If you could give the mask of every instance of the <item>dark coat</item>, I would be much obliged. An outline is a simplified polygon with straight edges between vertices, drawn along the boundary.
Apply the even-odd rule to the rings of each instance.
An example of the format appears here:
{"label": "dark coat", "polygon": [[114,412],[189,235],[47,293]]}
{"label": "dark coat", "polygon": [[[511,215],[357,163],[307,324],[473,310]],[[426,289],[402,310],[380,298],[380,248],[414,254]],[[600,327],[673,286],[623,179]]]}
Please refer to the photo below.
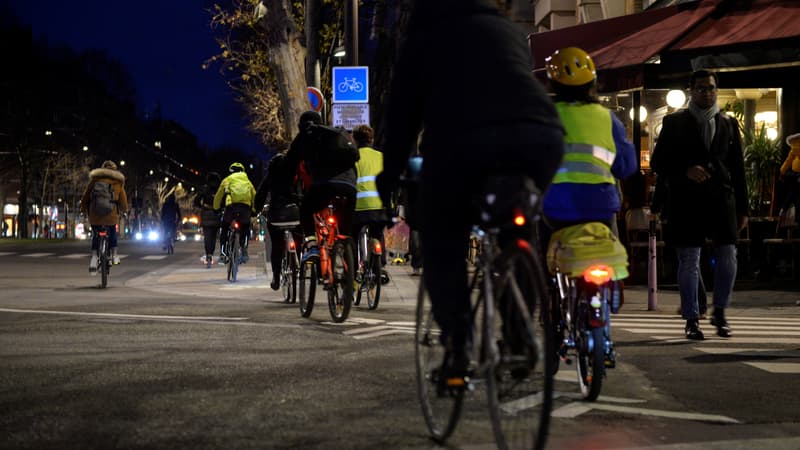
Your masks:
{"label": "dark coat", "polygon": [[220,227],[221,211],[213,209],[213,202],[215,194],[219,187],[219,182],[209,183],[202,186],[194,201],[194,206],[201,209],[201,223],[203,227]]}
{"label": "dark coat", "polygon": [[[90,225],[101,225],[110,226],[119,224],[119,214],[128,212],[128,205],[127,198],[124,186],[125,177],[122,173],[116,170],[105,168],[97,168],[90,171],[90,181],[86,188],[81,199],[80,206],[80,211],[88,215]],[[89,210],[89,204],[91,200],[91,195],[94,185],[98,181],[109,182],[113,187],[116,206],[111,213],[105,216],[99,216]]]}
{"label": "dark coat", "polygon": [[[660,178],[665,177],[668,188],[666,211],[669,230],[665,237],[673,246],[702,246],[706,238],[712,238],[718,245],[735,244],[738,234],[738,217],[748,215],[747,189],[745,179],[742,145],[737,121],[720,112],[715,118],[716,130],[710,149],[706,149],[700,134],[699,124],[688,109],[665,116],[660,134],[651,159],[651,166]],[[712,175],[705,183],[696,183],[686,176],[687,169],[696,165],[702,166]]]}

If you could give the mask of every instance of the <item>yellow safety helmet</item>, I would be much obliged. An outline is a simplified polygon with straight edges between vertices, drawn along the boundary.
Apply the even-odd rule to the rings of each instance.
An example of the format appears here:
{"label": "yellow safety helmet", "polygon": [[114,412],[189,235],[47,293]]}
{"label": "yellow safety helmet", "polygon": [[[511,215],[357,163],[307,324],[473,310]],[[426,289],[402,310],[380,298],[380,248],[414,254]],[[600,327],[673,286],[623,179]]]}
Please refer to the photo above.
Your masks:
{"label": "yellow safety helmet", "polygon": [[569,47],[557,50],[545,60],[545,66],[547,73],[548,79],[563,85],[574,86],[580,86],[591,82],[596,79],[596,71],[594,63],[591,57],[582,49],[575,47]]}
{"label": "yellow safety helmet", "polygon": [[233,162],[229,167],[229,172],[233,173],[234,172],[243,172],[246,170],[245,169],[244,165],[238,162]]}

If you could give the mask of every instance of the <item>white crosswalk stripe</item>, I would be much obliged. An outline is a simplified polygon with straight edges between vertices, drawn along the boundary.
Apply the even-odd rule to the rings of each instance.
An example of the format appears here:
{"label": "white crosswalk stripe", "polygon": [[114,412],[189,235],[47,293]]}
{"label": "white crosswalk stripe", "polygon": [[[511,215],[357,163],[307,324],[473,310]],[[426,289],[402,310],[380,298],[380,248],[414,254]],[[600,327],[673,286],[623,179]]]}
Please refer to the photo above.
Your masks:
{"label": "white crosswalk stripe", "polygon": [[[800,318],[788,317],[728,316],[728,321],[732,329],[733,338],[720,338],[715,335],[714,328],[705,320],[701,325],[705,332],[705,341],[689,341],[684,336],[685,320],[675,316],[662,316],[650,314],[620,314],[612,317],[612,329],[632,333],[646,335],[650,338],[664,344],[691,342],[695,351],[712,354],[734,354],[742,356],[762,357],[776,355],[782,358],[800,358],[800,351],[775,346],[800,345]],[[781,374],[800,374],[800,362],[754,362],[742,361],[749,366],[772,373]],[[752,347],[759,344],[765,347]]]}
{"label": "white crosswalk stripe", "polygon": [[24,254],[19,255],[23,257],[35,258],[38,258],[55,255],[53,254],[55,253],[28,253]]}

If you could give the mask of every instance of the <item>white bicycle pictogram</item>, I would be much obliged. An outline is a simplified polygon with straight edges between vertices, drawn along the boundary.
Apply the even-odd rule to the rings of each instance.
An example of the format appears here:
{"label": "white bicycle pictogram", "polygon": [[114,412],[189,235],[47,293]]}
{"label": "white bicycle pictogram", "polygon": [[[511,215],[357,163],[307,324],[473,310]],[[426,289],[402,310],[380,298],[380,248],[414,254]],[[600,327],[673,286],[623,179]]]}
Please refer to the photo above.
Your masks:
{"label": "white bicycle pictogram", "polygon": [[344,81],[338,84],[337,88],[338,92],[345,92],[352,91],[357,93],[362,91],[364,87],[362,82],[357,81],[357,77],[350,78],[344,77]]}

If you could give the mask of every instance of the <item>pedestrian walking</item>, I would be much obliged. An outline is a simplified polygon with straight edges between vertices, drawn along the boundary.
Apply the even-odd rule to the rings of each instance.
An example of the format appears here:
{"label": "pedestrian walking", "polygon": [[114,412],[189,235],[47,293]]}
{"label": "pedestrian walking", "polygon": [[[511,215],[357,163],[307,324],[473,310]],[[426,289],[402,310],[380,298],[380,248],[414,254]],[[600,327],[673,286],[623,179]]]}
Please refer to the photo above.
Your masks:
{"label": "pedestrian walking", "polygon": [[690,81],[691,98],[688,107],[666,116],[663,121],[662,129],[651,159],[651,168],[661,177],[666,177],[669,191],[667,209],[671,232],[665,237],[678,251],[678,281],[681,299],[682,316],[686,321],[685,334],[688,339],[701,340],[705,338],[699,326],[698,288],[700,272],[700,252],[708,237],[712,240],[713,254],[716,261],[713,272],[714,280],[712,325],[716,327],[718,336],[731,337],[731,329],[726,319],[725,311],[730,302],[737,270],[736,250],[735,246],[739,232],[747,223],[748,206],[742,147],[737,121],[720,112],[717,103],[718,76],[709,70],[699,70],[692,73]]}

